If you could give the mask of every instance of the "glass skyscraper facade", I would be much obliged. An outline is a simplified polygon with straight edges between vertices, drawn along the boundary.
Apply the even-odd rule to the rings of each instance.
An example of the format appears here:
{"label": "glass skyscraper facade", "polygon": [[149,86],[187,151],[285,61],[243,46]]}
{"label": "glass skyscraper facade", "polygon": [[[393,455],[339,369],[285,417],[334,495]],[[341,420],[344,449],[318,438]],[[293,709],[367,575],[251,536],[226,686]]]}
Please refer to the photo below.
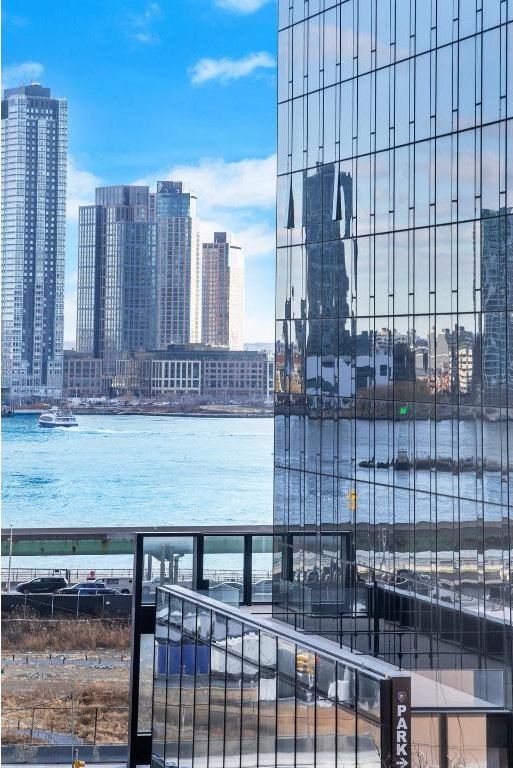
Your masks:
{"label": "glass skyscraper facade", "polygon": [[158,330],[158,347],[164,348],[173,343],[198,343],[201,339],[201,260],[199,226],[197,215],[197,196],[185,188],[182,182],[170,181],[157,181],[157,192],[151,196],[151,211],[157,223],[158,312],[159,323]]}
{"label": "glass skyscraper facade", "polygon": [[52,97],[50,89],[34,83],[4,90],[2,108],[2,385],[12,396],[60,398],[62,394],[66,199],[67,139],[67,99]]}
{"label": "glass skyscraper facade", "polygon": [[96,189],[96,205],[79,207],[77,330],[77,350],[102,359],[104,376],[113,377],[116,371],[116,361],[123,356],[141,350],[154,349],[156,345],[157,323],[156,224],[149,221],[149,187],[127,186],[113,186]]}
{"label": "glass skyscraper facade", "polygon": [[511,483],[513,475],[513,125],[512,121],[513,3],[496,0],[279,0],[275,482],[275,617],[405,668],[511,667]]}

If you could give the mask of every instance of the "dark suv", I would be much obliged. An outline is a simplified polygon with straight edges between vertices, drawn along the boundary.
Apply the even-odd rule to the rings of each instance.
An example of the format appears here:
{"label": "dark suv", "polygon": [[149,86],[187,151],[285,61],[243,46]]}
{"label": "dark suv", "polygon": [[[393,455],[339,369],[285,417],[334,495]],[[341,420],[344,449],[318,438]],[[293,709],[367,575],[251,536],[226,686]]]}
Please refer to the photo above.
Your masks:
{"label": "dark suv", "polygon": [[61,576],[46,576],[44,577],[38,577],[26,582],[19,583],[16,587],[16,591],[23,594],[46,593],[53,593],[67,586],[67,582],[65,578]]}

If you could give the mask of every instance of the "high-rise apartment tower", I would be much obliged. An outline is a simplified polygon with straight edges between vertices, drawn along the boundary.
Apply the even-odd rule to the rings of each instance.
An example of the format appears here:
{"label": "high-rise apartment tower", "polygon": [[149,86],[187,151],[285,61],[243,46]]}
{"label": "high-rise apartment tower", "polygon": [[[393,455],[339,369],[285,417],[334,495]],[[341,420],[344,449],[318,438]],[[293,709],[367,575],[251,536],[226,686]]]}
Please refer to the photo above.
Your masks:
{"label": "high-rise apartment tower", "polygon": [[79,217],[77,328],[77,350],[102,359],[104,376],[112,376],[115,372],[116,360],[138,350],[155,349],[157,332],[156,253],[156,224],[149,221],[149,188],[142,186],[110,186],[96,189],[96,205],[80,207]]}
{"label": "high-rise apartment tower", "polygon": [[29,85],[6,89],[2,103],[2,290],[2,386],[14,396],[60,399],[62,390],[66,192],[67,142],[67,100],[52,97],[50,89],[34,83]]}
{"label": "high-rise apartment tower", "polygon": [[158,181],[156,194],[151,196],[151,209],[157,223],[157,256],[159,317],[158,344],[162,349],[173,343],[198,343],[201,339],[201,259],[199,229],[197,215],[197,198],[195,194],[185,189],[182,182],[168,181]]}
{"label": "high-rise apartment tower", "polygon": [[242,350],[244,346],[244,259],[241,247],[228,237],[226,232],[215,232],[213,243],[202,243],[202,342],[209,345],[229,347],[234,350]]}

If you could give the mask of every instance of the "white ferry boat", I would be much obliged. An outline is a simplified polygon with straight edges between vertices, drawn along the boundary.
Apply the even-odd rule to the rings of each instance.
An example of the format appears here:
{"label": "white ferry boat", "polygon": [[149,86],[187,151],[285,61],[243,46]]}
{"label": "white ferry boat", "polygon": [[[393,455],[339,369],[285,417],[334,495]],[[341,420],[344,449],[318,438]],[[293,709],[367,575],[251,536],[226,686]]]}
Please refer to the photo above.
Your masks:
{"label": "white ferry boat", "polygon": [[68,427],[79,426],[76,418],[69,409],[61,409],[54,407],[49,410],[42,413],[38,422],[40,427]]}

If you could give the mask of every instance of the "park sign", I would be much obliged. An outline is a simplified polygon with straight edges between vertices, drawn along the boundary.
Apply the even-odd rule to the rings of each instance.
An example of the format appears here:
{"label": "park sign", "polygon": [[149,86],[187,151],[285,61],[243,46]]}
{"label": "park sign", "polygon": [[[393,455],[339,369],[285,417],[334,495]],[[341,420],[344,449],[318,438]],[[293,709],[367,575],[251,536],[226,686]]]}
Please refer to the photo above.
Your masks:
{"label": "park sign", "polygon": [[391,738],[392,768],[411,768],[411,678],[408,676],[391,678]]}

